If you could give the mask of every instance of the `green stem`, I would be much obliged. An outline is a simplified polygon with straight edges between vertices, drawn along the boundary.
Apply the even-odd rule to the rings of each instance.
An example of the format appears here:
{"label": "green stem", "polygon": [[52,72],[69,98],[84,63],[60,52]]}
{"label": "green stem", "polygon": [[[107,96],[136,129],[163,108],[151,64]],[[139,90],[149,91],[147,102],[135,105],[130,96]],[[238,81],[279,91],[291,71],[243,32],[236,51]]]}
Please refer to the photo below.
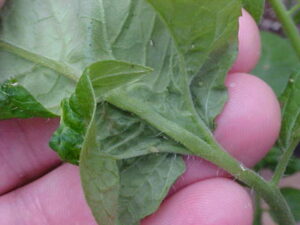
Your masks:
{"label": "green stem", "polygon": [[282,24],[284,30],[286,34],[290,40],[300,60],[300,35],[297,27],[290,16],[287,9],[281,1],[282,0],[269,0],[270,3],[276,14],[278,18]]}
{"label": "green stem", "polygon": [[299,142],[293,142],[288,148],[284,150],[282,155],[281,158],[278,163],[271,181],[274,185],[278,185],[285,172],[287,166],[289,162],[298,143]]}
{"label": "green stem", "polygon": [[127,97],[121,90],[116,90],[108,96],[106,100],[110,103],[124,110],[134,113],[144,120],[187,148],[192,154],[199,156],[226,170],[238,179],[252,188],[264,198],[277,217],[281,225],[294,225],[295,223],[293,216],[285,200],[279,190],[276,186],[266,181],[252,170],[245,168],[242,164],[232,157],[218,145],[211,135],[213,142],[209,143],[204,142],[200,137],[195,134],[162,116],[146,104],[134,98]]}
{"label": "green stem", "polygon": [[263,212],[261,206],[261,200],[260,196],[256,193],[255,194],[255,206],[254,221],[254,225],[261,225],[262,223],[262,216]]}

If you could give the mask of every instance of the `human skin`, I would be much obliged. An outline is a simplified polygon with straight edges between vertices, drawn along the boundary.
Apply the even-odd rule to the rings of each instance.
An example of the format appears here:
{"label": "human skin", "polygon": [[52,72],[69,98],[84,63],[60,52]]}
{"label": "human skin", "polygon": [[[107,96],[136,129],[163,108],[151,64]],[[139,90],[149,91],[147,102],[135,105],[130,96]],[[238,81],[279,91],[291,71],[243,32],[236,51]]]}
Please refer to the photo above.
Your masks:
{"label": "human skin", "polygon": [[0,0],[0,9],[3,5],[4,3],[4,0]]}
{"label": "human skin", "polygon": [[243,9],[242,11],[242,15],[239,19],[239,24],[242,25],[239,29],[238,36],[239,41],[238,46],[238,54],[236,59],[229,73],[240,72],[249,73],[255,66],[259,59],[261,47],[260,40],[259,30],[255,22],[247,11]]}
{"label": "human skin", "polygon": [[[0,225],[61,225],[65,224],[96,225],[83,196],[78,170],[76,166],[61,163],[55,153],[48,147],[47,143],[53,131],[58,127],[59,119],[46,119],[35,118],[26,120],[14,119],[0,122]],[[141,225],[230,225],[234,224],[243,225],[251,225],[253,210],[251,200],[246,190],[231,179],[219,177],[224,174],[221,170],[209,163],[194,157],[186,157],[187,170],[179,180],[182,185],[175,184],[173,191],[163,203],[157,212],[143,221]],[[217,119],[217,127],[215,134],[221,145],[225,145],[227,152],[232,152],[234,156],[242,160],[248,165],[252,165],[256,162],[266,153],[267,149],[275,140],[280,126],[271,124],[280,124],[279,107],[269,87],[256,77],[239,73],[228,75],[226,83],[229,90],[229,99],[222,112]],[[269,129],[258,134],[255,132],[258,128],[263,129],[257,121],[264,121],[265,115],[271,115],[264,126]],[[261,146],[265,146],[262,150],[247,146],[259,139]],[[248,109],[241,112],[241,103],[247,105]],[[260,112],[261,104],[266,104],[270,106]],[[232,132],[228,132],[229,128],[233,123],[235,128]],[[243,62],[250,62],[254,59],[247,57]],[[259,102],[262,97],[264,99],[263,103]],[[232,119],[232,114],[238,115]],[[243,143],[236,142],[241,139]],[[244,24],[240,24],[240,30]],[[253,92],[257,94],[253,98]],[[244,142],[249,144],[243,145]]]}

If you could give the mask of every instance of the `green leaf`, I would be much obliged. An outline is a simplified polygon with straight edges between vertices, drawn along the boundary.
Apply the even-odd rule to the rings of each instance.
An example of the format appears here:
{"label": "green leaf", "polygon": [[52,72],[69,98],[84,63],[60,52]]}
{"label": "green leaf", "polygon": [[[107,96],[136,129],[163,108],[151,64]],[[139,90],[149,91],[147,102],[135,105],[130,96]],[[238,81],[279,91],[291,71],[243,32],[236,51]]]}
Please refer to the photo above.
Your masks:
{"label": "green leaf", "polygon": [[[226,154],[217,147],[211,130],[215,116],[219,114],[226,100],[226,90],[224,84],[224,79],[235,57],[236,51],[238,20],[241,6],[238,1],[233,0],[225,1],[214,0],[196,1],[192,0],[160,1],[149,1],[150,5],[145,1],[134,0],[121,2],[116,0],[105,1],[95,7],[101,12],[105,12],[103,17],[98,19],[101,23],[107,25],[105,32],[109,41],[104,49],[111,53],[112,59],[153,68],[151,75],[142,77],[134,82],[129,82],[119,87],[108,91],[103,94],[104,89],[98,92],[95,83],[98,77],[110,77],[111,71],[118,70],[109,66],[105,72],[97,72],[98,68],[89,73],[84,74],[90,78],[95,74],[92,84],[96,99],[105,101],[98,104],[93,117],[94,121],[86,131],[86,124],[81,123],[80,105],[73,101],[74,95],[68,101],[69,105],[63,106],[63,121],[68,121],[70,130],[81,134],[82,139],[71,138],[71,146],[78,146],[74,155],[68,154],[66,158],[70,161],[79,159],[77,154],[81,154],[79,163],[81,168],[85,193],[97,220],[105,224],[114,224],[131,225],[136,223],[144,216],[151,214],[159,205],[163,199],[168,189],[182,171],[182,166],[174,166],[173,160],[166,160],[166,164],[160,168],[161,177],[166,177],[169,172],[168,179],[158,179],[154,184],[160,187],[164,186],[160,193],[153,192],[145,193],[140,198],[155,199],[149,206],[142,210],[143,205],[136,196],[129,204],[132,208],[132,212],[140,212],[133,217],[129,215],[117,219],[114,205],[121,205],[116,203],[117,189],[121,194],[126,186],[119,186],[116,180],[120,176],[122,182],[122,172],[117,174],[115,164],[131,166],[139,157],[146,162],[151,162],[149,154],[158,152],[183,153],[194,153],[207,159],[215,156],[219,159]],[[116,174],[109,183],[113,191],[106,197],[101,191],[102,186],[106,187],[102,178],[89,182],[91,174],[95,174],[99,170],[104,170],[104,174]],[[147,172],[147,167],[142,167],[138,172],[148,174],[137,181],[143,184],[155,177],[156,173]],[[66,144],[69,144],[67,138],[73,135],[63,133],[56,136]],[[102,203],[108,201],[110,195],[112,200],[108,208],[100,213]],[[103,202],[97,205],[92,200],[98,194],[95,199]],[[119,194],[119,203],[125,200]],[[123,68],[119,70],[124,74],[128,73]],[[108,164],[104,163],[104,159],[108,159]],[[83,139],[84,145],[80,146]]]}
{"label": "green leaf", "polygon": [[116,161],[112,159],[98,156],[91,153],[88,153],[83,150],[84,155],[82,158],[82,163],[80,164],[81,180],[86,199],[98,224],[116,225],[118,217],[117,216],[119,188],[119,178],[118,169],[116,165]]}
{"label": "green leaf", "polygon": [[82,185],[87,202],[91,209],[96,220],[99,224],[116,225],[118,218],[118,202],[120,185],[119,182],[119,173],[117,165],[116,160],[97,154],[98,150],[97,145],[95,142],[95,133],[91,127],[89,127],[88,132],[85,138],[85,142],[83,146],[81,155],[80,160],[80,172]]}
{"label": "green leaf", "polygon": [[291,77],[288,85],[286,89],[280,99],[283,105],[282,114],[282,124],[280,136],[278,142],[282,149],[288,149],[290,145],[296,145],[300,140],[300,104],[299,100],[300,96],[300,73],[298,72]]}
{"label": "green leaf", "polygon": [[98,145],[96,142],[95,124],[96,100],[93,87],[89,76],[85,72],[82,76],[77,85],[75,93],[71,96],[70,100],[71,104],[69,105],[76,107],[75,110],[81,114],[81,118],[85,126],[80,128],[85,129],[84,140],[80,157],[80,172],[82,185],[85,195],[87,201],[97,222],[112,225],[116,224],[118,212],[118,206],[117,206],[119,194],[119,174],[116,160],[110,158],[103,155],[99,154]]}
{"label": "green leaf", "polygon": [[296,222],[300,222],[300,191],[299,189],[289,188],[283,188],[282,187],[281,192],[285,198],[295,218]]}
{"label": "green leaf", "polygon": [[265,0],[242,0],[243,6],[252,16],[256,21],[258,23],[259,23],[264,12],[265,2]]}
{"label": "green leaf", "polygon": [[75,95],[72,96],[75,102],[80,103],[77,105],[78,109],[85,113],[82,118],[86,124],[86,132],[80,156],[80,173],[82,185],[85,195],[87,201],[97,222],[100,224],[100,222],[108,225],[112,225],[116,224],[118,212],[119,182],[119,173],[116,161],[103,155],[99,155],[98,146],[96,142],[95,121],[96,101],[93,88],[89,77],[85,73],[81,78],[77,85]]}
{"label": "green leaf", "polygon": [[140,220],[158,209],[159,204],[157,203],[164,199],[168,192],[171,186],[184,171],[185,167],[182,158],[175,155],[165,154],[154,154],[143,157],[136,158],[127,165],[124,163],[120,173],[121,177],[120,206],[120,218],[121,224],[138,225]]}
{"label": "green leaf", "polygon": [[261,32],[262,46],[262,51],[261,58],[258,64],[254,70],[253,69],[253,74],[257,75],[269,84],[278,96],[280,96],[284,90],[288,82],[290,75],[294,72],[300,69],[299,61],[295,53],[288,40],[274,34],[266,32]]}

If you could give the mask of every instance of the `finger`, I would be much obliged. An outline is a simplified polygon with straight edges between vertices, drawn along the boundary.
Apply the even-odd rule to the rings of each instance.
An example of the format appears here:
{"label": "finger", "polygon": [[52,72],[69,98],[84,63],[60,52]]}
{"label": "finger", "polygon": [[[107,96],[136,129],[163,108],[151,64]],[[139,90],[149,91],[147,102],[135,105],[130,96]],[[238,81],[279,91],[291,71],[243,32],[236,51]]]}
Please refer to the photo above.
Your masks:
{"label": "finger", "polygon": [[[83,224],[96,225],[96,224],[84,200],[77,167],[69,165],[63,165],[40,179],[24,187],[10,193],[0,198],[0,224],[5,225],[17,224],[32,225],[49,224],[53,225],[70,224]],[[245,225],[251,224],[252,210],[251,201],[245,190],[232,181],[224,178],[215,178],[196,183],[180,191],[164,202],[159,210],[152,216],[146,219],[142,224],[145,225],[151,224],[152,225],[200,224],[204,225],[209,224],[234,224]]]}
{"label": "finger", "polygon": [[234,74],[230,74],[227,78],[226,85],[228,88],[229,100],[226,104],[221,114],[216,121],[217,127],[214,133],[216,139],[229,153],[248,167],[252,166],[264,157],[274,144],[279,135],[281,119],[280,105],[272,89],[263,81],[255,76],[243,73],[238,73]]}
{"label": "finger", "polygon": [[70,165],[63,165],[48,174],[40,179],[33,182],[0,198],[0,225],[7,225],[17,224],[28,225],[60,225],[64,224],[93,225],[97,224],[94,220],[84,199],[81,188],[78,167]]}
{"label": "finger", "polygon": [[5,0],[0,0],[0,9],[4,4]]}
{"label": "finger", "polygon": [[205,225],[226,225],[230,224],[247,225],[251,225],[253,212],[251,200],[246,191],[240,186],[231,180],[223,178],[214,178],[199,182],[198,182],[187,187],[178,192],[165,201],[157,212],[144,220],[142,225],[183,225],[181,224],[190,225],[198,224]]}
{"label": "finger", "polygon": [[[275,142],[279,134],[281,120],[280,107],[276,97],[270,87],[257,77],[247,74],[239,73],[228,75],[226,83],[228,90],[228,101],[225,105],[223,110],[216,120],[217,127],[214,133],[216,139],[229,153],[248,167],[252,166],[265,156]],[[172,189],[171,194],[192,183],[213,177],[222,176],[227,176],[229,175],[216,166],[204,160],[197,157],[188,157],[185,159],[186,165],[186,171],[176,182]]]}
{"label": "finger", "polygon": [[249,72],[254,68],[258,61],[260,56],[261,47],[260,38],[260,33],[255,21],[247,11],[243,9],[242,11],[242,15],[239,19],[238,46],[238,54],[234,64],[233,65],[230,72]]}
{"label": "finger", "polygon": [[0,121],[0,195],[28,182],[42,175],[61,163],[55,152],[48,147],[48,142],[51,135],[58,125],[58,119],[46,119],[37,118],[33,119],[28,119],[24,120],[16,119]]}

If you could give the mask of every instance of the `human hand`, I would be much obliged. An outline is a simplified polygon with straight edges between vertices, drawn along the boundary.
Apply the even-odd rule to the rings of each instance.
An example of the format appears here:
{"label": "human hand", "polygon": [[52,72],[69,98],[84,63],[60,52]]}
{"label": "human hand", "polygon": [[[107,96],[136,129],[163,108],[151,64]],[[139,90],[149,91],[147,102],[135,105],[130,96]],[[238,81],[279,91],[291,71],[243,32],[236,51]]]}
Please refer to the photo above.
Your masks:
{"label": "human hand", "polygon": [[[19,224],[24,225],[57,225],[68,224],[91,225],[96,224],[83,198],[77,167],[60,163],[56,155],[48,148],[47,144],[51,134],[58,125],[58,120],[36,119],[10,120],[0,122],[0,163],[1,167],[0,174],[1,179],[0,186],[0,224],[5,225]],[[158,212],[144,220],[142,225],[179,225],[184,224],[219,225],[228,224],[247,225],[252,223],[252,204],[247,192],[230,178],[220,178],[228,175],[209,163],[193,157],[186,157],[187,170],[174,186],[169,196],[164,202]],[[217,120],[218,126],[215,132],[216,138],[229,152],[248,166],[252,165],[262,157],[274,142],[278,134],[280,123],[280,115],[278,103],[274,95],[268,86],[260,80],[250,75],[237,73],[229,75],[226,83],[229,90],[229,100],[222,113]],[[247,18],[241,22],[240,46],[244,43],[245,51],[240,47],[240,57],[231,72],[247,72],[257,63],[259,44],[256,25]],[[249,34],[255,37],[248,43]]]}

